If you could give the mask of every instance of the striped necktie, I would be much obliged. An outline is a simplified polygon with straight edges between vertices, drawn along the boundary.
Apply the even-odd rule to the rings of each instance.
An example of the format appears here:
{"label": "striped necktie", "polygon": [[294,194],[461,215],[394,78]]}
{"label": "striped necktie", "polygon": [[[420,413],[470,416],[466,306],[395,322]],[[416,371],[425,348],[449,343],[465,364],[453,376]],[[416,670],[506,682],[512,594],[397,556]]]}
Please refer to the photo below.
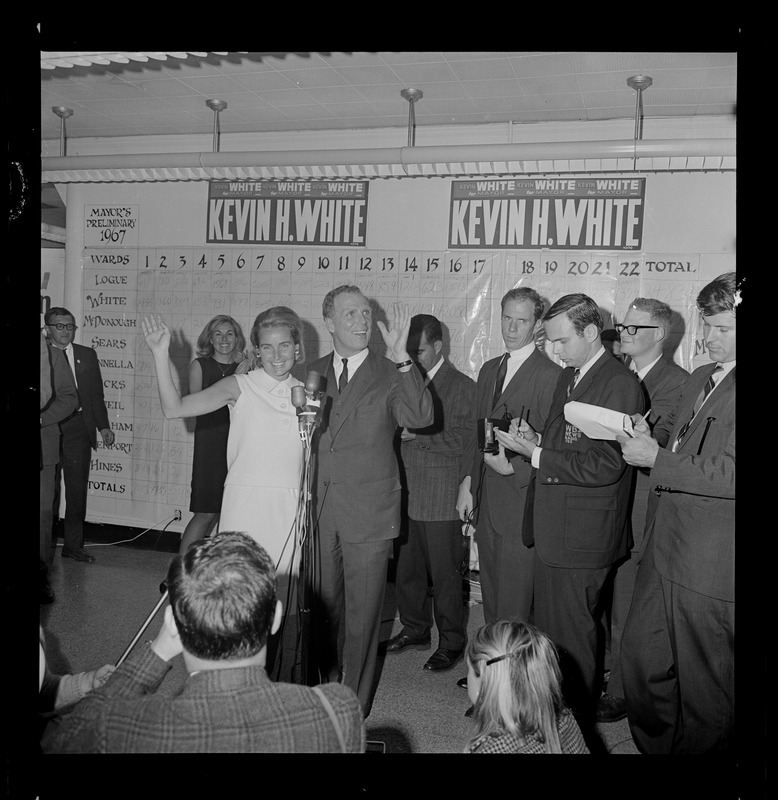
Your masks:
{"label": "striped necktie", "polygon": [[343,366],[338,383],[338,387],[339,393],[342,393],[346,386],[348,382],[349,377],[348,372],[348,365],[347,367],[348,359],[346,358],[341,358]]}
{"label": "striped necktie", "polygon": [[507,363],[510,353],[506,352],[503,356],[496,375],[493,394],[492,409],[496,407],[498,399],[502,393],[503,385],[507,370]]}
{"label": "striped necktie", "polygon": [[568,386],[567,391],[567,397],[570,397],[574,388],[577,383],[580,373],[580,369],[575,369],[572,380]]}
{"label": "striped necktie", "polygon": [[709,395],[715,387],[716,383],[714,377],[718,375],[724,368],[718,364],[709,377],[699,394],[695,402],[693,410],[690,418],[682,427],[679,432],[675,443],[673,447],[673,453],[677,449],[690,427],[695,417]]}

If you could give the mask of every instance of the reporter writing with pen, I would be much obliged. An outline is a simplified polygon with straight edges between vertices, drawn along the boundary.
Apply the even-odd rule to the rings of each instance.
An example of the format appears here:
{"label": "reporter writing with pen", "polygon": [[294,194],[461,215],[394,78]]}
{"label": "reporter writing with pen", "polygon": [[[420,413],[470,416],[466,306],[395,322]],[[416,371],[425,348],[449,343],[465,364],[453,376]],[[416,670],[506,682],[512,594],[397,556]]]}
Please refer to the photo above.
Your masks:
{"label": "reporter writing with pen", "polygon": [[[734,271],[719,276],[703,288],[696,299],[708,354],[714,363],[696,369],[686,383],[676,409],[657,424],[651,437],[646,424],[636,425],[634,438],[619,437],[625,463],[651,470],[644,550],[640,556],[633,597],[622,640],[622,666],[626,708],[633,739],[644,753],[731,753],[734,727],[734,660],[735,420],[736,309],[740,296]],[[661,437],[669,430],[666,448],[660,447]]]}
{"label": "reporter writing with pen", "polygon": [[[666,446],[670,431],[661,425],[675,409],[689,373],[673,361],[668,345],[672,329],[673,311],[665,302],[652,298],[637,297],[630,304],[622,323],[614,325],[620,336],[621,353],[626,357],[625,364],[636,376],[645,394],[647,423],[662,447]],[[614,578],[610,615],[610,646],[604,658],[610,673],[606,691],[599,699],[597,709],[597,723],[608,723],[618,721],[626,716],[620,656],[622,636],[633,593],[639,552],[643,541],[650,482],[649,471],[643,468],[634,469],[634,494],[631,513],[632,529],[634,544],[626,558],[618,564]]]}
{"label": "reporter writing with pen", "polygon": [[533,467],[522,529],[524,543],[534,547],[534,622],[563,650],[562,667],[568,704],[573,708],[586,738],[591,732],[602,677],[597,655],[603,589],[614,565],[626,555],[631,544],[629,511],[633,469],[624,462],[619,445],[613,440],[594,440],[565,419],[565,404],[574,400],[628,414],[644,412],[643,392],[632,374],[603,347],[600,337],[603,325],[599,308],[591,297],[578,293],[563,296],[553,304],[544,317],[545,332],[554,354],[568,367],[560,373],[541,438],[526,421],[513,422],[509,433],[497,432],[497,439],[505,447],[529,458]]}

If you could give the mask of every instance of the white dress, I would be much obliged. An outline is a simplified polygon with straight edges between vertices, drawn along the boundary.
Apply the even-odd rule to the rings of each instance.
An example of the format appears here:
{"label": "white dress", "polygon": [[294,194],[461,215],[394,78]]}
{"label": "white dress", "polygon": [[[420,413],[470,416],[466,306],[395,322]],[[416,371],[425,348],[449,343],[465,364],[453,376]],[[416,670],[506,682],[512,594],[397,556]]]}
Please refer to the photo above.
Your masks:
{"label": "white dress", "polygon": [[244,531],[264,547],[276,565],[278,576],[296,574],[300,562],[295,545],[295,522],[299,497],[303,451],[299,433],[296,411],[291,402],[291,387],[302,383],[291,375],[284,381],[277,381],[260,368],[245,374],[236,374],[241,393],[236,403],[230,409],[230,426],[227,447],[227,473],[219,522],[219,531]]}

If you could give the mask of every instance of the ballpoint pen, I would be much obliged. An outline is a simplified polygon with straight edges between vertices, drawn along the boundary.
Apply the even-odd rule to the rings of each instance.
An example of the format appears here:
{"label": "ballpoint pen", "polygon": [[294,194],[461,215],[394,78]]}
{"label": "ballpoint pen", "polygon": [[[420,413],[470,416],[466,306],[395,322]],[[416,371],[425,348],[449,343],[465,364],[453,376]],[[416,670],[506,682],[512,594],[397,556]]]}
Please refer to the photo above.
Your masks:
{"label": "ballpoint pen", "polygon": [[[651,411],[651,409],[647,410],[639,422],[646,422],[647,418]],[[634,438],[634,434],[630,431],[628,431],[625,426],[624,429],[625,433],[631,438]],[[633,429],[634,431],[634,424]]]}
{"label": "ballpoint pen", "polygon": [[696,455],[701,455],[702,448],[712,421],[715,421],[715,417],[706,417],[706,425],[699,445],[698,450]]}

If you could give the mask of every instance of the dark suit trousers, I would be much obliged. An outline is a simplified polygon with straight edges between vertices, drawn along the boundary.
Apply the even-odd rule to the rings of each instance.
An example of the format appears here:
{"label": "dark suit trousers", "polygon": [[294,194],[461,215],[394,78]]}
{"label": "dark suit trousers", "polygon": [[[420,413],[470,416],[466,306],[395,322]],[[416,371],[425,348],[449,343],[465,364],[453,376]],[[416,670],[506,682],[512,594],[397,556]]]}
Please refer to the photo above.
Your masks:
{"label": "dark suit trousers", "polygon": [[638,571],[633,600],[623,636],[621,656],[624,690],[629,722],[634,741],[642,752],[651,754],[682,753],[726,753],[733,745],[734,708],[734,603],[707,597],[670,582],[657,572],[653,558],[653,542],[649,541]]}
{"label": "dark suit trousers", "polygon": [[[344,540],[339,534],[338,522],[325,499],[318,521],[316,549],[317,565],[315,591],[318,595],[315,607],[314,629],[317,634],[316,649],[322,681],[337,681],[341,672],[342,682],[356,693],[367,717],[371,706],[388,563],[393,543],[392,539],[355,543]],[[342,670],[338,668],[338,642],[343,642],[342,657]]]}
{"label": "dark suit trousers", "polygon": [[649,479],[647,475],[639,474],[632,510],[632,527],[634,544],[627,558],[618,564],[614,577],[610,627],[610,674],[607,691],[609,695],[624,698],[621,663],[621,645],[624,628],[632,600],[638,568],[636,560],[643,541],[646,517]]}
{"label": "dark suit trousers", "polygon": [[560,649],[560,665],[563,676],[563,688],[567,702],[586,724],[591,722],[596,702],[599,697],[600,678],[597,674],[598,654],[600,647],[602,605],[601,598],[603,587],[613,567],[594,569],[564,568],[547,566],[535,552],[535,595],[534,602],[535,625],[549,636]]}
{"label": "dark suit trousers", "polygon": [[61,458],[60,467],[64,480],[66,506],[64,524],[64,547],[71,550],[83,547],[84,536],[83,529],[86,513],[91,455],[91,441],[81,414],[77,413],[74,417],[61,425]]}
{"label": "dark suit trousers", "polygon": [[521,520],[517,519],[513,530],[506,534],[498,533],[489,516],[490,503],[499,502],[499,497],[489,497],[487,488],[492,482],[487,479],[482,484],[481,504],[475,536],[478,549],[480,580],[485,623],[490,623],[500,619],[530,622],[533,599],[534,552],[521,542]]}
{"label": "dark suit trousers", "polygon": [[40,473],[40,559],[48,568],[51,558],[51,550],[56,478],[57,474],[57,464],[42,465]]}
{"label": "dark suit trousers", "polygon": [[[433,608],[439,635],[438,647],[455,650],[463,650],[465,643],[463,593],[463,579],[459,570],[462,564],[464,547],[461,521],[417,521],[409,518],[408,538],[399,549],[396,576],[396,594],[400,619],[403,625],[402,633],[414,637],[425,637],[431,629]],[[428,592],[428,577],[432,581],[433,599],[431,604]]]}

